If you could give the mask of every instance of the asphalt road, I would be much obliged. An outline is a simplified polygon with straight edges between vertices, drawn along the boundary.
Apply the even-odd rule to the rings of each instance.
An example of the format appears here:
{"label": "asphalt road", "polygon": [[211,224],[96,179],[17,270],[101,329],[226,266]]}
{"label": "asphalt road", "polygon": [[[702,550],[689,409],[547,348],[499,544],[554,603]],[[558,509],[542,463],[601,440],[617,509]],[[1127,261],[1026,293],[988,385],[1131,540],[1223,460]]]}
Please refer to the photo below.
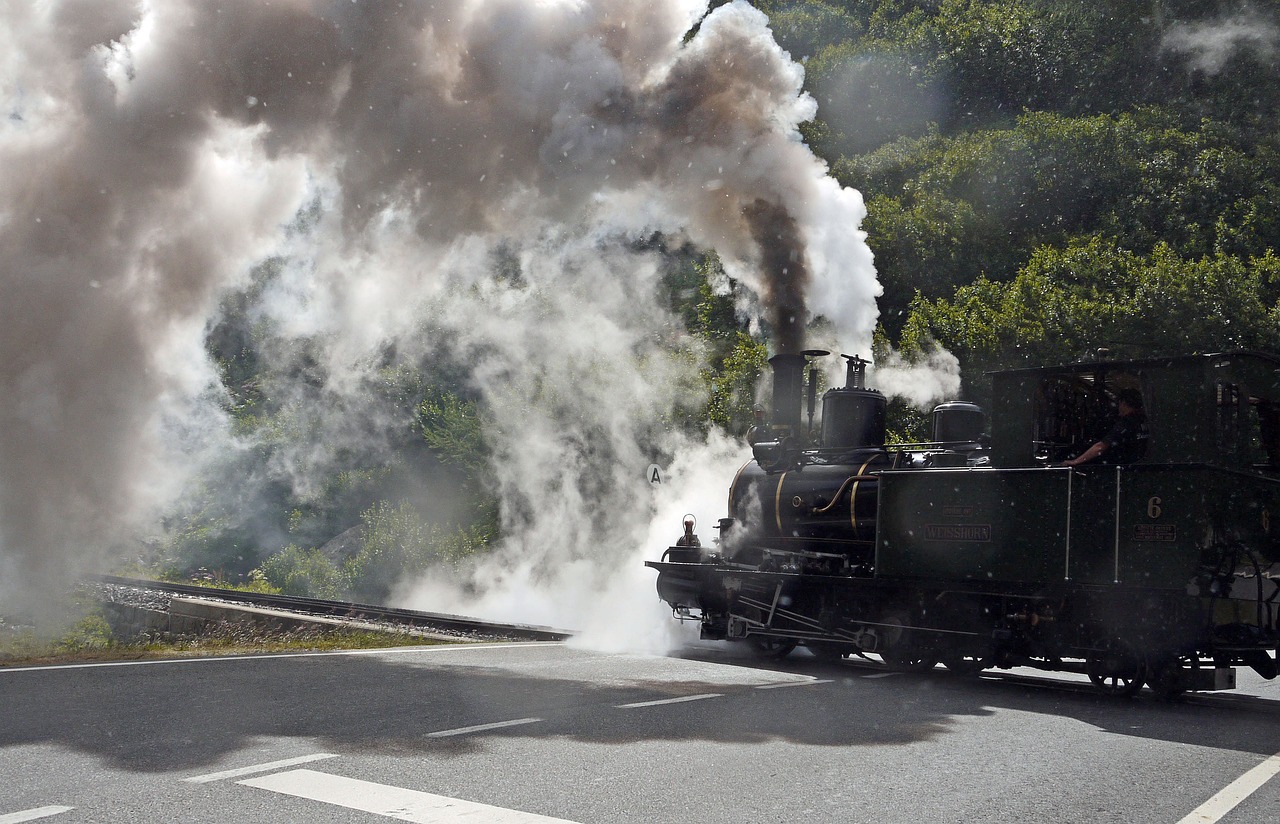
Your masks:
{"label": "asphalt road", "polygon": [[[1097,696],[1078,683],[1017,672],[979,678],[891,673],[872,663],[822,664],[799,653],[780,665],[763,665],[734,648],[709,646],[672,658],[601,655],[552,643],[429,648],[0,671],[0,824],[34,820],[53,822],[481,822],[779,822],[1180,822],[1195,811],[1197,821],[1237,824],[1278,820],[1280,799],[1280,685],[1241,672],[1242,690],[1165,704],[1147,693],[1122,701]],[[1226,787],[1233,798],[1211,802]]]}

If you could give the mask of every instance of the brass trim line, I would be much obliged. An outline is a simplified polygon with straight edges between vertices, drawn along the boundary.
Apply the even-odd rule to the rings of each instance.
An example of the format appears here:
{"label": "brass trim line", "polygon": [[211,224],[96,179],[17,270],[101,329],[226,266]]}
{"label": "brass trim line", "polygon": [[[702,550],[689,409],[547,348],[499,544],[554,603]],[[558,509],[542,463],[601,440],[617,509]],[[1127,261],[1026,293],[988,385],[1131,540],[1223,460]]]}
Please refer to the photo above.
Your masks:
{"label": "brass trim line", "polygon": [[859,474],[847,478],[828,505],[820,509],[814,510],[812,514],[818,515],[827,513],[834,508],[845,491],[849,484],[864,481],[878,480],[878,476],[870,475],[863,475]]}
{"label": "brass trim line", "polygon": [[1070,561],[1071,539],[1072,508],[1073,500],[1073,485],[1074,471],[1068,471],[1068,480],[1066,518],[1065,549],[1064,580],[1070,582]]}
{"label": "brass trim line", "polygon": [[748,460],[739,468],[731,484],[728,499],[728,515],[735,518],[734,513],[735,507],[734,494],[738,487],[738,483],[744,471],[754,460]]}
{"label": "brass trim line", "polygon": [[1120,501],[1121,489],[1121,467],[1117,466],[1116,471],[1115,496],[1114,555],[1114,583],[1121,583],[1119,578],[1121,521]]}
{"label": "brass trim line", "polygon": [[775,519],[779,536],[783,534],[783,528],[781,514],[781,499],[783,486],[786,476],[790,472],[784,472],[780,475],[775,495]]}
{"label": "brass trim line", "polygon": [[851,525],[856,539],[858,532],[858,523],[856,513],[856,505],[858,486],[864,476],[865,470],[876,458],[869,458],[858,470],[851,493],[850,500],[850,513]]}

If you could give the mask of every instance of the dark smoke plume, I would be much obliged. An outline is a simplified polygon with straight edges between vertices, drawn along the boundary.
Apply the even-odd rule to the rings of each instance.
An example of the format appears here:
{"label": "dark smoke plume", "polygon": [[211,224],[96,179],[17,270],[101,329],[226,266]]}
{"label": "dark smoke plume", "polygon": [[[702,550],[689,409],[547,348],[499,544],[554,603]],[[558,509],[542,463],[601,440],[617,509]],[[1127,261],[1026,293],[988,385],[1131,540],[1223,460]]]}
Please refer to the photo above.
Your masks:
{"label": "dark smoke plume", "polygon": [[753,236],[760,246],[762,254],[761,267],[765,288],[764,301],[773,327],[777,353],[798,353],[804,349],[804,332],[808,314],[805,302],[805,293],[808,277],[803,258],[803,246],[795,220],[782,205],[758,199],[743,210]]}

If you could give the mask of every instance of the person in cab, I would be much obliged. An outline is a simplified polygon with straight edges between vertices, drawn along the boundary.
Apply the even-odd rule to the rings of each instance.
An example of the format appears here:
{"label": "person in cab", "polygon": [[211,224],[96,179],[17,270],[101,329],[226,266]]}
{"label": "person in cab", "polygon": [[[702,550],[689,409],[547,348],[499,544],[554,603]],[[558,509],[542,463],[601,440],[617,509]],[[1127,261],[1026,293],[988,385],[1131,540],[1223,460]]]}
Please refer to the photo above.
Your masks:
{"label": "person in cab", "polygon": [[1139,460],[1146,454],[1149,432],[1141,394],[1138,389],[1128,388],[1120,391],[1117,396],[1118,418],[1105,436],[1076,457],[1063,462],[1060,466],[1077,466],[1093,462],[1109,464],[1128,464]]}

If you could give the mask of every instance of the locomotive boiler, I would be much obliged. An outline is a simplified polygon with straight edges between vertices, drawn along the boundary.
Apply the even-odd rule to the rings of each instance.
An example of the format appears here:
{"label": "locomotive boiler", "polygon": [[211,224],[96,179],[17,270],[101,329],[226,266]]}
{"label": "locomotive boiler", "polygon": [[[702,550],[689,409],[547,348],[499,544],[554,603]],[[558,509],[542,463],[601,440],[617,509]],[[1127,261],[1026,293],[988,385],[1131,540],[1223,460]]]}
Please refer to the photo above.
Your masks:
{"label": "locomotive boiler", "polygon": [[[745,641],[765,655],[782,656],[801,644],[818,656],[876,655],[893,668],[971,671],[1019,666],[1085,673],[1104,693],[1131,694],[1146,684],[1162,695],[1233,687],[1237,665],[1275,678],[1280,608],[1280,447],[1280,359],[1252,351],[1132,361],[1102,361],[993,373],[991,420],[975,405],[954,400],[934,409],[932,442],[887,445],[884,395],[865,385],[865,360],[847,356],[846,386],[826,391],[818,414],[816,362],[828,352],[773,357],[774,385],[770,421],[749,433],[753,454],[731,483],[728,511],[713,546],[672,546],[651,566],[658,571],[657,591],[679,619],[699,621],[703,638]],[[1125,462],[1060,466],[1104,436],[1123,394],[1146,413],[1141,450],[1114,450]]]}

